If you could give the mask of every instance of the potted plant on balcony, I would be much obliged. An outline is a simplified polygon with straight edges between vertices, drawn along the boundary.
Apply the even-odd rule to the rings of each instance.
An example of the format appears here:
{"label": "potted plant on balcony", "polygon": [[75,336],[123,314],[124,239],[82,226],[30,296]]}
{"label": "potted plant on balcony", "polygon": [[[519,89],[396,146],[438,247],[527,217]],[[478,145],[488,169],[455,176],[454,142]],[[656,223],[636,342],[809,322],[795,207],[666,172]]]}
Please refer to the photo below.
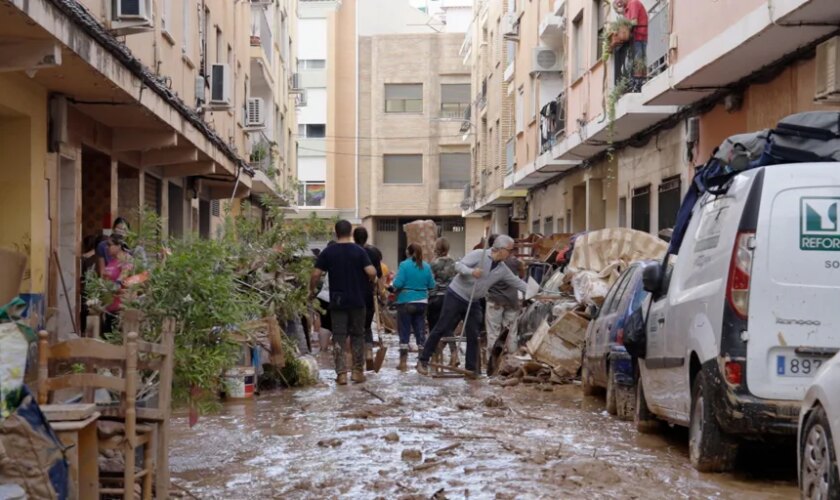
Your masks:
{"label": "potted plant on balcony", "polygon": [[602,42],[602,57],[605,63],[616,48],[630,41],[634,24],[631,20],[620,15],[616,20],[607,25]]}

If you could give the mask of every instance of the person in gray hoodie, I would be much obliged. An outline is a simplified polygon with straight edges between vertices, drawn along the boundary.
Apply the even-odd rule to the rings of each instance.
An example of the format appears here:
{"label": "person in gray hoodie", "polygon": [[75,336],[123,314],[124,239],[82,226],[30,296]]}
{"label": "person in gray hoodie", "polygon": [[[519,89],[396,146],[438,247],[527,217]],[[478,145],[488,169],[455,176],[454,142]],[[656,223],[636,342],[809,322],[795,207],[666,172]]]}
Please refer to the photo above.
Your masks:
{"label": "person in gray hoodie", "polygon": [[[440,318],[427,339],[417,365],[417,371],[424,375],[428,374],[428,363],[442,337],[451,336],[459,321],[465,320],[464,333],[467,339],[467,347],[465,368],[478,374],[478,340],[481,318],[480,300],[486,297],[489,289],[494,285],[500,283],[507,284],[525,293],[528,285],[513,273],[503,262],[512,254],[514,247],[514,239],[505,235],[500,235],[495,240],[489,252],[482,250],[475,250],[469,253],[455,265],[457,274],[450,284],[446,292]],[[470,317],[465,318],[468,308]]]}

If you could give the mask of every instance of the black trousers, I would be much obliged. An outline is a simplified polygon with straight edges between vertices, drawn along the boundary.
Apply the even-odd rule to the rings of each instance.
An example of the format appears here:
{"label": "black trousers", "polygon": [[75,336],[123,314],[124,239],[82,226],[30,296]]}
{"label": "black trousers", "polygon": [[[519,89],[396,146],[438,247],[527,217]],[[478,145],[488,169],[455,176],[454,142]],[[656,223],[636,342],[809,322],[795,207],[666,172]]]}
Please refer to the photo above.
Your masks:
{"label": "black trousers", "polygon": [[474,301],[470,311],[469,317],[465,318],[469,304],[467,300],[460,297],[450,290],[446,291],[439,319],[430,334],[426,342],[422,353],[419,358],[421,362],[428,363],[436,349],[441,338],[452,336],[454,329],[463,318],[465,322],[464,334],[467,339],[467,346],[465,366],[466,369],[477,373],[478,367],[479,343],[479,333],[482,319],[480,301]]}
{"label": "black trousers", "polygon": [[375,299],[372,294],[368,299],[366,305],[365,324],[365,343],[371,346],[374,342],[372,330],[372,324],[374,316],[375,309],[374,302]]}

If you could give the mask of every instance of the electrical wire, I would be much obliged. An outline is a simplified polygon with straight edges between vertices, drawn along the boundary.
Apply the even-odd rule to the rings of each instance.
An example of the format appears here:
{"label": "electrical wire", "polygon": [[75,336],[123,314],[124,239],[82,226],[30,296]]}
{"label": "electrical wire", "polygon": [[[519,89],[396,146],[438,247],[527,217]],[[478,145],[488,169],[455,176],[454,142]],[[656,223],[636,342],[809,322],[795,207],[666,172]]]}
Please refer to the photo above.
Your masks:
{"label": "electrical wire", "polygon": [[472,131],[455,135],[419,136],[380,137],[348,136],[333,136],[309,137],[299,134],[290,134],[294,137],[297,137],[303,139],[328,139],[351,140],[395,140],[428,139],[460,138],[466,135],[476,135]]}

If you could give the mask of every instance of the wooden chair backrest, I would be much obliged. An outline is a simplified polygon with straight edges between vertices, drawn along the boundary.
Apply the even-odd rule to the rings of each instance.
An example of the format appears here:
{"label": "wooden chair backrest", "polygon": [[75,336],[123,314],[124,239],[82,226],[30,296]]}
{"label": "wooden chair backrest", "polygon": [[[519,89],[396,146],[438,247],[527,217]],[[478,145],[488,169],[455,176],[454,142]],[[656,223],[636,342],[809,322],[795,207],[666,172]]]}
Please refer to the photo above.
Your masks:
{"label": "wooden chair backrest", "polygon": [[[159,371],[158,381],[159,385],[157,403],[154,407],[143,406],[137,409],[138,419],[159,422],[168,420],[170,414],[174,364],[174,341],[176,322],[173,318],[167,318],[163,320],[160,343],[154,343],[143,341],[138,341],[138,353],[142,356],[138,363],[139,370]],[[121,326],[124,333],[129,332],[140,331],[140,315],[135,311],[125,311],[121,318]]]}

